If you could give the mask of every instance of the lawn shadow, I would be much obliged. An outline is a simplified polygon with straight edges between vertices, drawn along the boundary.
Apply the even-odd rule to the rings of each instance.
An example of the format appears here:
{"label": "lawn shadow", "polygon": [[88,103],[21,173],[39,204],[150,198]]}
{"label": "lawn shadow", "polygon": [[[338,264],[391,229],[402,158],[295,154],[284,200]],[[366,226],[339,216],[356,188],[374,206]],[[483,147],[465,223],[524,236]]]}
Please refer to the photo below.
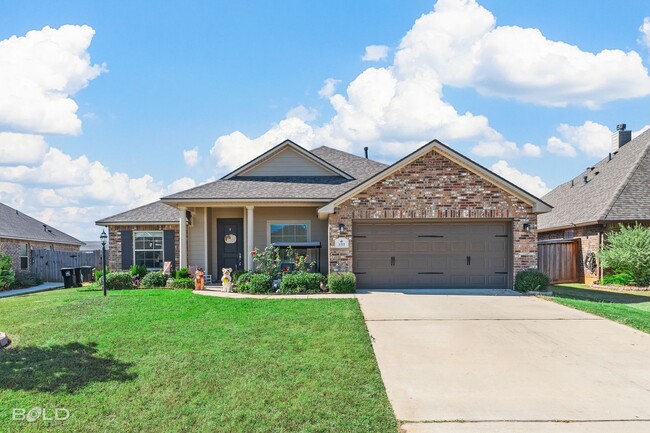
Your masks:
{"label": "lawn shadow", "polygon": [[56,393],[74,393],[94,382],[118,381],[122,382],[134,380],[138,375],[127,371],[135,364],[122,362],[110,357],[102,357],[97,355],[96,343],[85,344],[75,342],[62,345],[58,345],[47,347],[10,347],[0,351],[0,389],[49,392]]}
{"label": "lawn shadow", "polygon": [[550,288],[553,292],[554,297],[571,299],[586,300],[601,302],[628,304],[635,304],[639,303],[650,302],[650,296],[639,295],[631,293],[617,292],[584,288],[578,288],[559,286],[551,286]]}

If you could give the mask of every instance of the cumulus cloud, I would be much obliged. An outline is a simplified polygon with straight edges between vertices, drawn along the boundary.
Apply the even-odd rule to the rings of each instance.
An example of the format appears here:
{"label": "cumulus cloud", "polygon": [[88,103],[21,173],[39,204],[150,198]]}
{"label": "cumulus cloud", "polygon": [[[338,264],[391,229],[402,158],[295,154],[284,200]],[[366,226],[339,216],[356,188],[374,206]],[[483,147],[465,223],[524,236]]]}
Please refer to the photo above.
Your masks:
{"label": "cumulus cloud", "polygon": [[650,129],[650,125],[646,125],[637,131],[633,131],[632,133],[632,137],[633,139],[635,138],[649,129]]}
{"label": "cumulus cloud", "polygon": [[547,142],[547,150],[552,153],[560,156],[575,157],[579,151],[584,154],[591,157],[603,157],[607,155],[611,148],[611,136],[612,132],[604,125],[591,121],[587,121],[582,125],[578,125],[560,124],[557,129],[559,137],[555,136],[550,137]]}
{"label": "cumulus cloud", "polygon": [[500,160],[491,166],[492,171],[530,193],[538,197],[542,196],[549,192],[550,190],[539,176],[533,176],[522,172],[511,166],[504,160]]}
{"label": "cumulus cloud", "polygon": [[196,165],[198,163],[199,159],[198,147],[194,147],[194,148],[187,150],[183,150],[183,155],[184,161],[187,166],[192,167]]}
{"label": "cumulus cloud", "polygon": [[9,164],[36,164],[42,161],[48,148],[43,136],[30,134],[23,134],[7,132],[0,132],[0,165]]}
{"label": "cumulus cloud", "polygon": [[316,119],[319,114],[317,109],[304,107],[302,104],[298,106],[293,108],[288,111],[285,118],[297,118],[304,121],[312,121]]}
{"label": "cumulus cloud", "polygon": [[649,51],[650,49],[650,17],[645,17],[643,23],[640,27],[639,30],[641,33],[641,38],[640,36],[639,42],[645,46]]}
{"label": "cumulus cloud", "polygon": [[541,147],[531,143],[525,143],[522,149],[522,153],[526,156],[535,157],[539,157],[543,154],[542,153]]}
{"label": "cumulus cloud", "polygon": [[389,47],[385,45],[370,45],[365,48],[364,54],[361,59],[364,61],[382,61],[387,59],[389,51]]}
{"label": "cumulus cloud", "polygon": [[548,152],[556,155],[568,157],[574,157],[578,155],[574,147],[569,143],[564,142],[560,138],[553,136],[548,139],[546,148]]}
{"label": "cumulus cloud", "polygon": [[78,106],[71,97],[104,71],[106,66],[91,64],[90,57],[87,51],[95,32],[90,26],[65,25],[56,30],[47,26],[40,30],[30,31],[24,36],[13,36],[0,42],[0,112],[0,124],[11,130],[34,133],[77,134],[81,133],[81,121],[77,115]]}
{"label": "cumulus cloud", "polygon": [[185,190],[192,188],[196,186],[196,182],[192,178],[186,177],[182,177],[169,184],[166,190],[165,194],[173,194],[173,193]]}
{"label": "cumulus cloud", "polygon": [[327,78],[324,82],[324,83],[323,87],[319,90],[318,94],[319,96],[324,98],[328,98],[333,95],[336,89],[337,84],[341,82],[341,80],[337,80],[333,78]]}

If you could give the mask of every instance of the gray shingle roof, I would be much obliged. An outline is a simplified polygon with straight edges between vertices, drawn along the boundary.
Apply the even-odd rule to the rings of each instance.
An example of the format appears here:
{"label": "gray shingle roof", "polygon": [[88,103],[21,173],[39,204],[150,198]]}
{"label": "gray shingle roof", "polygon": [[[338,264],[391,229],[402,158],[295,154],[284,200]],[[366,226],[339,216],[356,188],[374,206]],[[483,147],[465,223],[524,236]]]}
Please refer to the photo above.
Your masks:
{"label": "gray shingle roof", "polygon": [[327,200],[335,198],[386,167],[386,165],[375,161],[323,146],[311,151],[315,155],[342,170],[356,179],[350,180],[333,176],[293,177],[235,177],[227,180],[222,179],[164,197],[164,200],[238,199],[302,199]]}
{"label": "gray shingle roof", "polygon": [[179,213],[178,209],[159,201],[148,204],[96,221],[98,225],[113,224],[146,223],[157,222],[160,223],[179,223]]}
{"label": "gray shingle roof", "polygon": [[50,243],[58,243],[78,245],[83,245],[83,242],[69,235],[39,221],[4,204],[0,203],[0,238],[5,238],[34,241],[40,241]]}
{"label": "gray shingle roof", "polygon": [[[539,230],[545,230],[600,221],[607,222],[638,220],[650,220],[650,129],[620,148],[612,157],[611,162],[608,156],[599,162],[591,169],[587,169],[572,181],[560,185],[542,198],[555,208],[551,212],[539,216],[538,223]],[[586,175],[589,182],[583,182]]]}

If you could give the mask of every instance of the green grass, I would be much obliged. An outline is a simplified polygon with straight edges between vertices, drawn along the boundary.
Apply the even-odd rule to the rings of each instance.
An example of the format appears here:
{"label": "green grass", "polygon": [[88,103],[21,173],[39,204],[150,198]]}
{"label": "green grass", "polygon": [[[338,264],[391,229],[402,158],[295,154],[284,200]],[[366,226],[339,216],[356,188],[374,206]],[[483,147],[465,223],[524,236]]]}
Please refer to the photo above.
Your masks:
{"label": "green grass", "polygon": [[564,284],[552,286],[553,296],[545,298],[555,302],[600,316],[632,327],[650,334],[650,292],[595,290],[581,284]]}
{"label": "green grass", "polygon": [[[145,290],[111,292],[105,300],[98,291],[68,289],[0,300],[0,329],[10,336],[13,344],[0,352],[0,431],[21,431],[132,432],[397,432],[396,422],[387,398],[357,301],[352,299],[290,300],[223,299],[193,294],[189,291]],[[12,420],[12,408],[31,408],[36,406],[48,409],[65,408],[72,414],[67,421],[37,421],[32,423]]]}

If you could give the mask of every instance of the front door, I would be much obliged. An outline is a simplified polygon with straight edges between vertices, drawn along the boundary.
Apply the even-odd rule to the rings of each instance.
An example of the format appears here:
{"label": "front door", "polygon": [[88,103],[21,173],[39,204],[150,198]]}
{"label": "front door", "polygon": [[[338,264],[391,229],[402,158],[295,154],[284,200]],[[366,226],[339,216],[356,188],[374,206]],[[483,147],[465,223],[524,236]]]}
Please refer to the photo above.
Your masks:
{"label": "front door", "polygon": [[217,219],[217,252],[218,270],[217,268],[218,281],[221,281],[222,273],[222,268],[232,268],[233,271],[244,268],[244,260],[243,223],[243,219]]}

